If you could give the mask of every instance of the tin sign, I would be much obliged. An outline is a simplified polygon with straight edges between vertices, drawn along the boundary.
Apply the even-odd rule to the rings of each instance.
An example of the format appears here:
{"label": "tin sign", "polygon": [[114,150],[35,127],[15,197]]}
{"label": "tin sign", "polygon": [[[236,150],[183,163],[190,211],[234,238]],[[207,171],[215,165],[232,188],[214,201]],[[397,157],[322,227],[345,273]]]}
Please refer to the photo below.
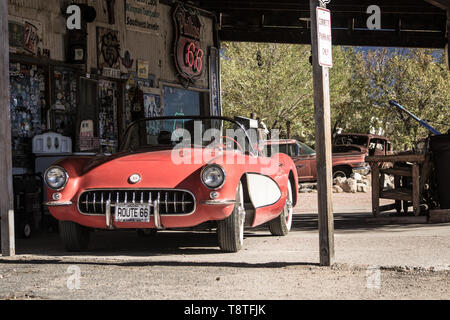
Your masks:
{"label": "tin sign", "polygon": [[320,7],[317,7],[317,13],[316,11],[317,19],[317,25],[318,47],[319,65],[331,68],[332,66],[332,43],[331,20],[331,11]]}

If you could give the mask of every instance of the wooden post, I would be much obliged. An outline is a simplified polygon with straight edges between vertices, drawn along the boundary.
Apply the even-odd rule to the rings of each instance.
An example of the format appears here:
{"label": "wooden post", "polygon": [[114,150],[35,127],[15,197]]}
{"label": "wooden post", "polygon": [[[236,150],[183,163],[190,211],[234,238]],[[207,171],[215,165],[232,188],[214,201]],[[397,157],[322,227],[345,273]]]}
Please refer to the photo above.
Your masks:
{"label": "wooden post", "polygon": [[376,218],[378,216],[380,212],[379,201],[380,187],[379,168],[378,163],[374,162],[370,162],[371,167],[371,171],[372,189],[372,206],[373,214]]}
{"label": "wooden post", "polygon": [[412,195],[413,211],[415,216],[419,216],[420,212],[420,171],[419,164],[416,162],[413,163],[412,172]]}
{"label": "wooden post", "polygon": [[445,46],[445,50],[446,64],[449,71],[450,71],[450,54],[449,50],[450,40],[450,7],[448,8],[447,9],[447,19],[446,36],[447,42]]}
{"label": "wooden post", "polygon": [[312,53],[314,93],[315,124],[316,144],[317,185],[318,193],[318,215],[320,250],[320,266],[330,266],[334,264],[334,225],[332,203],[332,173],[331,140],[330,106],[329,83],[329,75],[328,68],[319,65],[319,55],[318,48],[316,8],[321,5],[319,0],[310,0],[311,33]]}
{"label": "wooden post", "polygon": [[7,256],[11,256],[15,255],[14,224],[13,198],[12,175],[11,138],[10,116],[9,93],[9,54],[8,21],[8,0],[0,0],[0,205],[1,227],[1,241],[2,255]]}

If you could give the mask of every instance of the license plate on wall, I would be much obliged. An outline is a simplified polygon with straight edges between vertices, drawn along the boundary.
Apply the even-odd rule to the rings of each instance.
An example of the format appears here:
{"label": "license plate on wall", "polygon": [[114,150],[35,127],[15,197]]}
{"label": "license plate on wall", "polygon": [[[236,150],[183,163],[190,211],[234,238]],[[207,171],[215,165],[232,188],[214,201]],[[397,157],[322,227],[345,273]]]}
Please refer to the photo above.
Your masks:
{"label": "license plate on wall", "polygon": [[120,222],[149,222],[150,220],[151,207],[149,205],[139,204],[120,204],[115,207],[115,221]]}

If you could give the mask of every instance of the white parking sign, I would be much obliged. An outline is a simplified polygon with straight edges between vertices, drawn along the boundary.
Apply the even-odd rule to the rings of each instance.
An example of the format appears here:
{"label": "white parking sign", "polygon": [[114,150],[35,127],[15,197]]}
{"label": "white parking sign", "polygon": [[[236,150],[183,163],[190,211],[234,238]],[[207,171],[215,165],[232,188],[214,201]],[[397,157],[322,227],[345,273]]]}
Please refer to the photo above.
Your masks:
{"label": "white parking sign", "polygon": [[331,11],[317,6],[317,29],[318,43],[319,65],[326,67],[332,67],[332,43],[331,20]]}

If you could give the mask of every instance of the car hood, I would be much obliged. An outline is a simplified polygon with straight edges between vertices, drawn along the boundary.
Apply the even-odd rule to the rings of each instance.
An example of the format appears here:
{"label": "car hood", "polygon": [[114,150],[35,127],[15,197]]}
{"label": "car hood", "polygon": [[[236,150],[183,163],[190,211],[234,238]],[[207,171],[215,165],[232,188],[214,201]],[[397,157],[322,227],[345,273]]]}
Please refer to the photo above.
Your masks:
{"label": "car hood", "polygon": [[365,147],[361,145],[349,144],[341,145],[343,144],[335,144],[331,147],[333,147],[333,153],[367,153],[368,151],[369,150]]}
{"label": "car hood", "polygon": [[179,188],[189,184],[189,180],[199,181],[200,171],[206,163],[213,162],[219,155],[213,154],[207,159],[203,159],[203,149],[199,148],[186,148],[177,150],[175,155],[174,150],[137,151],[132,153],[128,152],[124,152],[108,156],[100,156],[94,157],[83,165],[80,174],[80,187],[87,188],[130,187],[129,177],[134,174],[139,174],[142,180],[136,184],[136,188]]}

